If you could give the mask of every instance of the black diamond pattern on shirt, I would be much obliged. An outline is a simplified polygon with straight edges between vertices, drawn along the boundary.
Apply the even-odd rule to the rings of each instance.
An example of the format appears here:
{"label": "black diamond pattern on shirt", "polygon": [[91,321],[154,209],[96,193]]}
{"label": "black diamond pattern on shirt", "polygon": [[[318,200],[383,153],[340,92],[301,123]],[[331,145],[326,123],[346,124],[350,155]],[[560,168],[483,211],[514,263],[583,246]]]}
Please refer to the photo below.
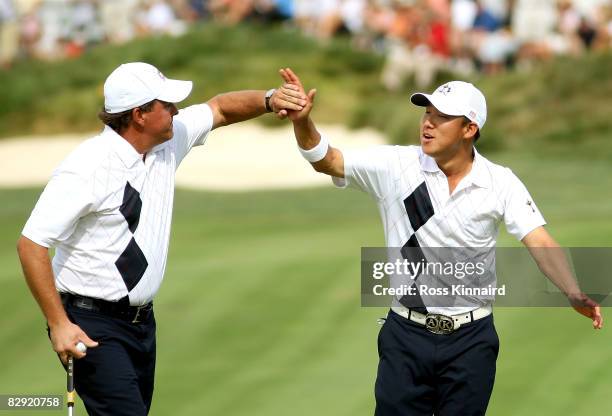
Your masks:
{"label": "black diamond pattern on shirt", "polygon": [[[413,229],[413,233],[409,239],[404,245],[401,250],[402,257],[412,263],[418,263],[427,261],[417,239],[416,233],[435,213],[425,181],[418,187],[403,202],[408,218]],[[404,306],[425,314],[427,311],[420,295],[417,290],[415,295],[405,295],[398,301]],[[415,280],[419,277],[415,275],[412,287],[416,289],[417,285]]]}
{"label": "black diamond pattern on shirt", "polygon": [[148,266],[148,263],[144,254],[132,236],[132,238],[127,247],[115,263],[115,264],[125,283],[130,292],[138,283],[144,274]]}
{"label": "black diamond pattern on shirt", "polygon": [[420,186],[415,189],[413,193],[408,196],[404,201],[404,205],[410,222],[415,233],[422,226],[434,215],[434,210],[428,191],[425,181]]}
{"label": "black diamond pattern on shirt", "polygon": [[131,232],[134,233],[137,227],[139,222],[142,205],[139,192],[132,187],[128,181],[126,184],[124,191],[123,202],[120,208],[120,211],[125,218],[128,223],[128,226]]}
{"label": "black diamond pattern on shirt", "polygon": [[[148,266],[148,263],[144,254],[133,236],[132,237],[126,248],[115,262],[115,264],[129,292],[136,286],[144,274]],[[129,231],[133,234],[136,230],[139,223],[142,205],[142,201],[138,192],[127,181],[124,191],[123,202],[119,210],[125,218],[128,224]]]}
{"label": "black diamond pattern on shirt", "polygon": [[416,263],[421,261],[421,259],[424,259],[424,252],[420,249],[420,245],[417,239],[416,234],[412,234],[412,235],[402,248],[401,251],[402,257],[410,262]]}

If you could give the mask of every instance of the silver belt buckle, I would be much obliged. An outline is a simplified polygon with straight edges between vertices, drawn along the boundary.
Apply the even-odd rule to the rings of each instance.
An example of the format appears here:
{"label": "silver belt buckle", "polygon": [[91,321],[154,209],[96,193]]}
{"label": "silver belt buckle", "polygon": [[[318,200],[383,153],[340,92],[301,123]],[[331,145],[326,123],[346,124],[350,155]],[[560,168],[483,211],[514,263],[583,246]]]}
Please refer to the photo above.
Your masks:
{"label": "silver belt buckle", "polygon": [[426,316],[426,329],[435,334],[446,335],[451,333],[455,331],[454,326],[454,322],[452,318],[448,316],[439,314],[434,314],[428,313]]}

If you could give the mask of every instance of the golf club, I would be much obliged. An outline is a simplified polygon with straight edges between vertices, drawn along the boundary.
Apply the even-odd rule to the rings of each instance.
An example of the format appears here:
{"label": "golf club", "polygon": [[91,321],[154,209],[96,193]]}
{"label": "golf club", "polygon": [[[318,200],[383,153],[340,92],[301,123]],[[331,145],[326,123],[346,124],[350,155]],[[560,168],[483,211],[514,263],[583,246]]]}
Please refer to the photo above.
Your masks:
{"label": "golf club", "polygon": [[75,401],[74,398],[75,395],[74,390],[74,360],[71,354],[68,356],[67,371],[67,399],[68,415],[73,416],[73,410]]}

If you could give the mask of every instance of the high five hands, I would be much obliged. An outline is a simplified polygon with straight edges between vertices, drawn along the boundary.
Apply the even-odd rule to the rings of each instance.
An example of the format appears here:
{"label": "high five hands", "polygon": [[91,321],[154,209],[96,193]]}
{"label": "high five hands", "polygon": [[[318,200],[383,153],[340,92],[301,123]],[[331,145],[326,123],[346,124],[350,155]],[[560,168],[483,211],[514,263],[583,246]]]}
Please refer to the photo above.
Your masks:
{"label": "high five hands", "polygon": [[298,100],[302,108],[298,109],[293,106],[284,108],[277,112],[278,117],[282,119],[287,118],[294,122],[307,120],[312,109],[316,93],[316,89],[312,89],[306,94],[305,90],[298,76],[289,68],[279,69],[279,74],[285,83],[281,87],[279,90],[282,95],[292,100]]}

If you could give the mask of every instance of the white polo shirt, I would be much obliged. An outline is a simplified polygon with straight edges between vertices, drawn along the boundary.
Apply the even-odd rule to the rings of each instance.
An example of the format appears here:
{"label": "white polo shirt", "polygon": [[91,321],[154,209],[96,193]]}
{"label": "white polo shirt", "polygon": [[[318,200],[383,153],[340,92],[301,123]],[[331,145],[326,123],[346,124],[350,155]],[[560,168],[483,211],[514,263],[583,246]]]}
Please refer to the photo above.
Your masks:
{"label": "white polo shirt", "polygon": [[[356,151],[343,152],[345,179],[333,178],[335,185],[342,188],[348,186],[368,193],[376,200],[383,223],[386,247],[405,247],[410,239],[421,247],[457,247],[478,248],[495,246],[499,231],[499,224],[503,221],[509,233],[521,240],[531,231],[546,223],[526,188],[511,170],[493,163],[482,156],[474,149],[475,155],[471,172],[464,177],[450,196],[447,177],[440,169],[434,159],[422,152],[421,146],[380,146],[374,148]],[[429,312],[450,314],[463,313],[466,309],[442,308],[428,308]]]}
{"label": "white polo shirt", "polygon": [[174,135],[172,139],[154,148],[144,158],[128,142],[107,126],[101,134],[83,142],[56,169],[38,201],[22,232],[25,237],[42,246],[56,248],[52,263],[56,286],[59,291],[112,301],[116,301],[128,295],[131,305],[141,305],[151,301],[159,289],[165,271],[171,224],[176,169],[193,146],[202,145],[213,126],[213,116],[209,105],[201,104],[182,109],[173,119]]}

